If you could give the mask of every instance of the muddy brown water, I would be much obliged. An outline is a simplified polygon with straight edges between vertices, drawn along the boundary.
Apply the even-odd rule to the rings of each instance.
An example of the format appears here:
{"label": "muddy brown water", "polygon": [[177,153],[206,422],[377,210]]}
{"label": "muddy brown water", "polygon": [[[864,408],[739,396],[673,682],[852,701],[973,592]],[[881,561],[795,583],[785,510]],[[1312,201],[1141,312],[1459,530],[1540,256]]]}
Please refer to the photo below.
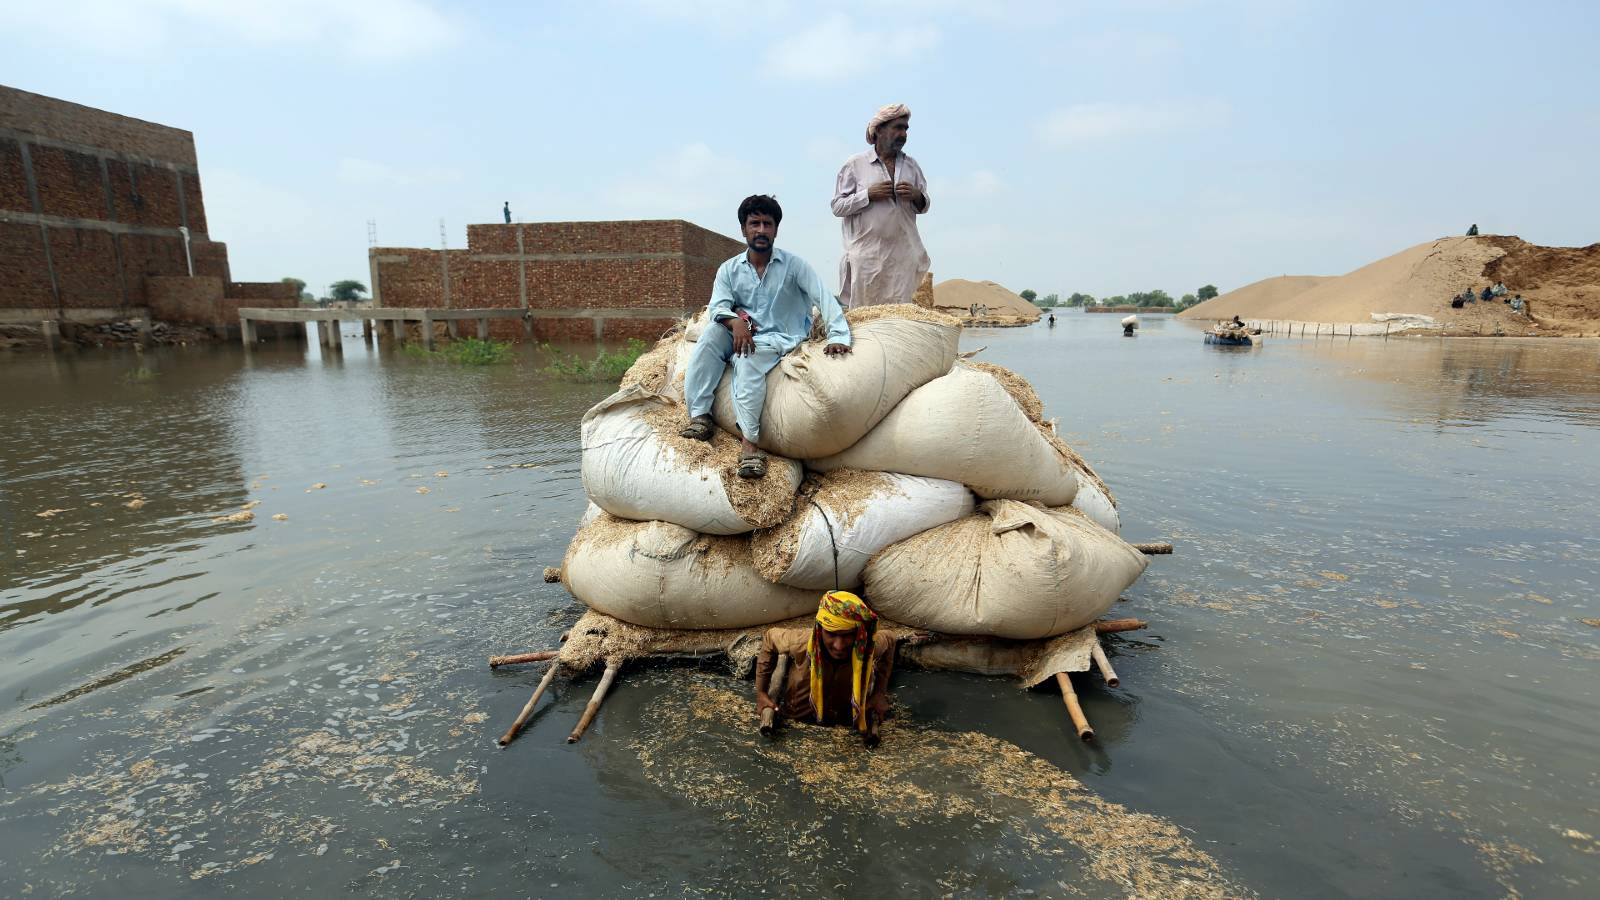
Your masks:
{"label": "muddy brown water", "polygon": [[903,671],[894,682],[900,713],[874,756],[837,733],[796,727],[769,745],[740,714],[749,686],[713,663],[628,669],[583,743],[564,744],[594,681],[565,682],[510,749],[493,744],[540,677],[540,666],[490,672],[487,654],[548,647],[579,610],[540,570],[558,562],[582,508],[576,421],[608,388],[548,380],[531,354],[491,371],[432,364],[346,338],[344,357],[324,358],[313,344],[268,347],[249,356],[232,346],[0,356],[0,895],[159,897],[588,895],[1291,896],[1589,897],[1600,891],[1600,627],[1600,552],[1593,540],[1600,502],[1600,345],[1591,340],[1271,340],[1256,350],[1204,347],[1197,326],[1149,316],[1132,340],[1109,318],[1063,314],[1056,326],[967,332],[962,345],[1029,378],[1064,434],[1118,492],[1128,539],[1174,541],[1114,612],[1153,623],[1112,646],[1123,687],[1078,681],[1098,742],[1078,743],[1055,693],[974,676]]}

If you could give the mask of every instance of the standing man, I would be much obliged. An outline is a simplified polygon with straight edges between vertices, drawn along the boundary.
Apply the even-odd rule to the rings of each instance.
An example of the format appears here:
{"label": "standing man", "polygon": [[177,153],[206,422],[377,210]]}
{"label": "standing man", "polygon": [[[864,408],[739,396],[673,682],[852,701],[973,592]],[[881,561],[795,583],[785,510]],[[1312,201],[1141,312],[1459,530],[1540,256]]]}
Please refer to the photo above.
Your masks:
{"label": "standing man", "polygon": [[926,180],[917,162],[902,151],[908,136],[910,110],[903,103],[882,107],[867,124],[866,139],[873,147],[846,160],[837,177],[832,212],[842,219],[843,249],[840,277],[840,302],[847,308],[909,302],[931,264],[918,232],[917,217],[929,209]]}
{"label": "standing man", "polygon": [[752,195],[739,204],[738,215],[748,250],[724,262],[718,269],[709,306],[710,323],[703,329],[686,367],[684,395],[690,420],[680,434],[687,438],[710,441],[716,427],[710,414],[716,389],[730,358],[733,365],[732,400],[742,440],[738,477],[749,479],[765,477],[768,459],[758,448],[767,374],[782,357],[808,338],[812,325],[812,309],[814,305],[827,325],[826,356],[835,357],[850,353],[852,337],[841,306],[807,262],[795,255],[776,250],[774,243],[783,212],[774,197]]}
{"label": "standing man", "polygon": [[505,224],[512,224],[512,217],[511,212],[509,209],[509,201],[505,201],[503,209],[503,212]]}

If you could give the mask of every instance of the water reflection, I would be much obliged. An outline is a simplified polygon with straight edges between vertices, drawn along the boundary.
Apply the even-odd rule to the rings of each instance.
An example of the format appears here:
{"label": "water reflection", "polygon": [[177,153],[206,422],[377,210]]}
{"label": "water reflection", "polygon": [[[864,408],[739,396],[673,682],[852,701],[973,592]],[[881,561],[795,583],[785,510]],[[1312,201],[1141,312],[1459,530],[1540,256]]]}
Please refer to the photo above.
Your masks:
{"label": "water reflection", "polygon": [[[903,671],[895,682],[901,742],[876,758],[799,730],[768,749],[748,726],[748,687],[713,667],[628,668],[584,744],[565,746],[592,682],[559,680],[549,707],[509,751],[491,743],[530,693],[539,669],[486,672],[485,653],[551,646],[577,609],[539,570],[559,560],[582,506],[576,420],[608,387],[549,381],[531,353],[505,369],[463,370],[348,339],[340,356],[313,344],[157,351],[140,377],[133,354],[5,358],[0,411],[19,427],[0,436],[5,547],[0,598],[0,819],[5,892],[276,896],[295,891],[421,896],[552,884],[599,893],[841,893],[817,874],[853,860],[873,888],[913,893],[1141,895],[1229,893],[1288,895],[1588,896],[1594,887],[1594,783],[1600,703],[1589,688],[1600,654],[1593,593],[1600,567],[1588,530],[1600,491],[1600,460],[1589,454],[1600,384],[1584,342],[1272,341],[1250,354],[1216,354],[1187,323],[1143,316],[1140,340],[1123,340],[1115,317],[1059,312],[1057,328],[974,330],[962,344],[1029,377],[1063,430],[1117,490],[1129,538],[1175,541],[1117,609],[1153,624],[1113,644],[1122,689],[1080,684],[1099,742],[1079,743],[1052,691],[1021,692],[1007,680]],[[844,796],[816,765],[846,751],[854,766]],[[213,522],[254,501],[252,522]],[[1083,828],[1120,838],[1122,851],[1081,836]]]}

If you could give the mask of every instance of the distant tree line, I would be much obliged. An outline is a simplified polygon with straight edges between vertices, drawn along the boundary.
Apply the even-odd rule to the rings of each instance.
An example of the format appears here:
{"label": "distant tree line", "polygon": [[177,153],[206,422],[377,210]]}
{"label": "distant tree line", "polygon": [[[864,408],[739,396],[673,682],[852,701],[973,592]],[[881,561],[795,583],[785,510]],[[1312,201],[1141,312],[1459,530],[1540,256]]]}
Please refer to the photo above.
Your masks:
{"label": "distant tree line", "polygon": [[1215,285],[1207,284],[1197,289],[1195,293],[1187,294],[1176,300],[1166,292],[1160,289],[1116,295],[1098,299],[1090,294],[1075,292],[1062,301],[1058,294],[1052,293],[1041,298],[1032,289],[1024,289],[1019,296],[1042,308],[1063,307],[1113,306],[1167,307],[1179,311],[1217,296],[1219,292]]}
{"label": "distant tree line", "polygon": [[329,295],[319,298],[306,289],[306,281],[297,278],[285,277],[280,281],[294,287],[300,295],[300,306],[317,306],[326,307],[334,302],[358,302],[364,299],[361,295],[368,292],[368,288],[361,282],[354,280],[340,280],[329,285]]}

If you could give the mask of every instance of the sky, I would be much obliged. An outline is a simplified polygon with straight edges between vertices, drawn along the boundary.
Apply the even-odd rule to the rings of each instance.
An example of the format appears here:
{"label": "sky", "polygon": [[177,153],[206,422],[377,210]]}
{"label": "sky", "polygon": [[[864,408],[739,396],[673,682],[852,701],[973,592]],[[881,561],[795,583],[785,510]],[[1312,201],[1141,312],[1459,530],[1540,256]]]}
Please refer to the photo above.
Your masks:
{"label": "sky", "polygon": [[908,151],[927,173],[932,207],[920,222],[936,278],[992,279],[1014,290],[1105,295],[1160,288],[1177,297],[1210,282],[1225,291],[1276,274],[1338,274],[1470,225],[1548,245],[1600,242],[1600,101],[1600,7],[1585,2],[1322,2],[1287,0],[1141,0],[1035,3],[1006,0],[857,0],[853,3],[703,0],[484,3],[425,0],[0,0],[0,83],[194,132],[211,237],[227,242],[235,280],[366,281],[369,220],[381,246],[432,247],[464,248],[466,224],[500,221],[503,200],[520,222],[678,217],[735,237],[737,203],[749,193],[775,193],[786,211],[777,242],[836,281],[840,229],[828,206],[844,158],[865,148],[864,125],[879,105],[903,101],[913,110]]}

